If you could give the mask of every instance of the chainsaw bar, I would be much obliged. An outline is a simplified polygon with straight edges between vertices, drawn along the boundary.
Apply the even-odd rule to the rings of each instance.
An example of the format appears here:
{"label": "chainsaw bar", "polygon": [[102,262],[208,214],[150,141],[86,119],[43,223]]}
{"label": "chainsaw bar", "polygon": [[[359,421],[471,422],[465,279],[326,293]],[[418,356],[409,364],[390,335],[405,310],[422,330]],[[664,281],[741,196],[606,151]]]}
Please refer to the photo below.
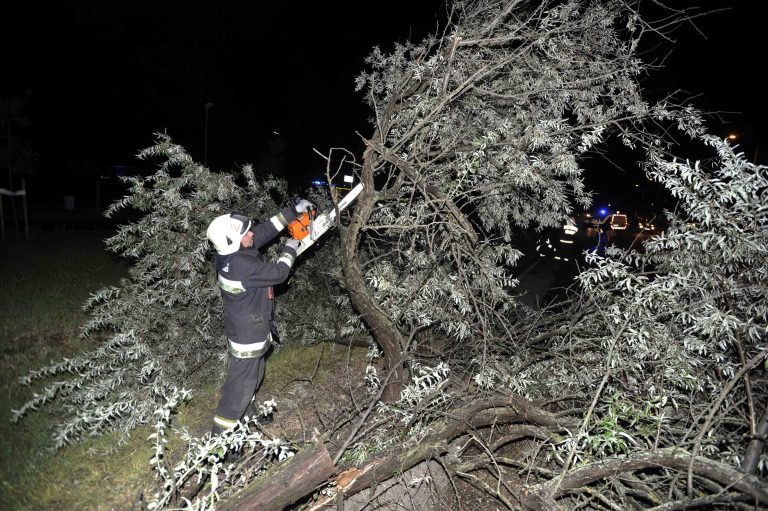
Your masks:
{"label": "chainsaw bar", "polygon": [[359,194],[363,188],[363,183],[359,183],[346,194],[339,202],[336,208],[327,213],[320,214],[315,219],[310,222],[309,229],[309,235],[300,240],[299,246],[297,250],[297,255],[299,255],[312,245],[323,235],[335,225],[337,213],[344,210]]}

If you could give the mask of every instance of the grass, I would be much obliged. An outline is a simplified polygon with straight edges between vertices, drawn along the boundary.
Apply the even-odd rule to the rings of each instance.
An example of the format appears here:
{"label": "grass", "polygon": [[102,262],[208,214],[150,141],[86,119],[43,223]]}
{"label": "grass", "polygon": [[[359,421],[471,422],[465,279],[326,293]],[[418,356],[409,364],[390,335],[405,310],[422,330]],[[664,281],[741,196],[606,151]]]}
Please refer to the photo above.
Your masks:
{"label": "grass", "polygon": [[[330,376],[329,372],[330,368],[345,367],[349,353],[346,347],[332,344],[312,346],[303,346],[292,344],[288,344],[281,349],[273,353],[268,359],[264,385],[265,390],[279,391],[288,387],[295,382],[311,382],[316,385],[320,385]],[[356,363],[359,363],[359,359],[364,357],[366,350],[354,349]]]}
{"label": "grass", "polygon": [[34,412],[21,423],[10,424],[11,409],[18,407],[31,396],[33,389],[20,387],[16,382],[18,377],[51,361],[73,355],[94,345],[94,340],[85,341],[78,338],[78,329],[87,316],[80,308],[89,294],[106,285],[115,284],[127,274],[127,266],[104,250],[103,239],[111,234],[107,231],[68,231],[64,232],[33,232],[30,241],[10,241],[0,244],[0,280],[3,291],[0,295],[0,315],[4,319],[0,325],[0,415],[0,451],[2,458],[0,465],[0,509],[65,509],[52,501],[50,506],[38,505],[32,501],[51,493],[61,493],[56,490],[58,479],[74,484],[72,474],[82,478],[81,471],[68,466],[74,453],[64,456],[49,451],[52,422],[45,413]]}
{"label": "grass", "polygon": [[[105,251],[103,240],[112,233],[104,231],[38,233],[31,241],[0,243],[0,278],[4,288],[0,296],[0,388],[2,392],[0,430],[0,509],[18,511],[49,509],[63,510],[129,511],[142,491],[151,491],[154,483],[149,461],[153,445],[146,439],[151,432],[149,427],[138,428],[123,444],[118,433],[98,436],[56,452],[50,451],[52,430],[56,420],[47,409],[32,412],[18,424],[10,423],[11,411],[29,399],[36,388],[19,387],[17,378],[54,360],[74,355],[95,345],[99,341],[78,339],[78,330],[87,317],[80,307],[89,294],[106,285],[117,285],[127,274],[127,266]],[[281,394],[301,381],[333,386],[349,362],[347,349],[330,345],[305,347],[289,345],[269,356],[265,381],[259,396],[277,395],[279,407]],[[194,435],[204,434],[210,426],[211,414],[217,404],[219,380],[214,379],[193,390],[193,399],[180,407],[173,426],[186,428]],[[169,454],[185,448],[179,435],[170,435]],[[364,350],[357,350],[355,357],[364,357]]]}
{"label": "grass", "polygon": [[7,242],[0,244],[0,275],[3,291],[0,295],[0,307],[4,320],[0,326],[0,342],[6,347],[8,342],[18,342],[34,337],[43,337],[75,332],[86,315],[79,309],[89,294],[106,285],[117,284],[119,278],[126,276],[126,266],[112,255],[106,252],[103,240],[110,235],[109,231],[87,231],[42,232],[34,234],[30,241],[18,242]]}

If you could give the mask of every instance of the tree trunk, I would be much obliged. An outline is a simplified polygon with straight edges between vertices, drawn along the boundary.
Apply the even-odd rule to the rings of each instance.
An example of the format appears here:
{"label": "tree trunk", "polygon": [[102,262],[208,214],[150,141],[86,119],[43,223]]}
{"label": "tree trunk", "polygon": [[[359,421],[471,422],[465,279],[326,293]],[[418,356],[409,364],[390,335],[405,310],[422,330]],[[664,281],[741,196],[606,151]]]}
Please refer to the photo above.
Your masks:
{"label": "tree trunk", "polygon": [[390,318],[379,308],[378,304],[365,285],[358,255],[358,249],[361,231],[371,216],[375,203],[376,194],[373,176],[373,169],[375,154],[370,147],[365,152],[361,176],[364,187],[357,199],[351,221],[342,238],[342,258],[344,275],[351,301],[358,311],[384,353],[386,385],[381,399],[391,404],[399,399],[404,380],[401,349],[402,343],[402,336]]}
{"label": "tree trunk", "polygon": [[763,453],[765,439],[768,434],[768,408],[766,408],[756,428],[755,437],[750,440],[744,458],[743,469],[746,474],[752,475],[756,474],[761,454]]}
{"label": "tree trunk", "polygon": [[378,484],[387,481],[399,473],[406,471],[424,460],[443,455],[447,449],[447,445],[444,441],[434,443],[423,443],[404,452],[390,453],[387,457],[379,459],[360,468],[352,468],[340,473],[335,482],[335,491],[341,494],[341,497],[324,497],[311,504],[306,511],[320,511],[327,508],[337,498],[349,497],[356,494],[365,489],[374,487]]}
{"label": "tree trunk", "polygon": [[329,479],[336,472],[336,468],[324,444],[320,443],[304,449],[283,465],[278,472],[266,479],[256,481],[248,488],[239,493],[236,497],[219,507],[223,511],[280,511],[314,491],[317,487]]}

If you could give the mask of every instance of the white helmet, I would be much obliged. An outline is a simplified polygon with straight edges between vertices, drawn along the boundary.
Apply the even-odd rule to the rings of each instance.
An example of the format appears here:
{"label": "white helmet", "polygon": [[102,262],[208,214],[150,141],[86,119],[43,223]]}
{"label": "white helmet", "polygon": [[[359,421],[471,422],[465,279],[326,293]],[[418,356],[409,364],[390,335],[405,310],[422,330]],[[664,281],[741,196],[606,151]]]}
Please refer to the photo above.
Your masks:
{"label": "white helmet", "polygon": [[241,241],[251,227],[251,222],[247,217],[237,214],[226,214],[216,217],[209,225],[207,231],[207,237],[213,244],[217,252],[222,255],[227,255],[235,253],[240,247]]}

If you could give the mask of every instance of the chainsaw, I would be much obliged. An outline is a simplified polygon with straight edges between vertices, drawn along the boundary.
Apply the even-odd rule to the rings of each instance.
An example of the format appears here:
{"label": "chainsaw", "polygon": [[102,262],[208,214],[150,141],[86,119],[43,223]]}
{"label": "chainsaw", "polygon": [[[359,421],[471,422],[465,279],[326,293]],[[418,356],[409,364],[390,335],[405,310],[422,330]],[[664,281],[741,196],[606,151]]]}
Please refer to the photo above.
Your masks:
{"label": "chainsaw", "polygon": [[291,237],[300,242],[297,252],[298,256],[315,243],[318,239],[335,225],[337,213],[343,211],[359,194],[363,188],[363,184],[359,183],[346,194],[338,203],[337,208],[326,213],[318,214],[314,207],[308,211],[299,215],[297,218],[288,224],[287,228]]}

